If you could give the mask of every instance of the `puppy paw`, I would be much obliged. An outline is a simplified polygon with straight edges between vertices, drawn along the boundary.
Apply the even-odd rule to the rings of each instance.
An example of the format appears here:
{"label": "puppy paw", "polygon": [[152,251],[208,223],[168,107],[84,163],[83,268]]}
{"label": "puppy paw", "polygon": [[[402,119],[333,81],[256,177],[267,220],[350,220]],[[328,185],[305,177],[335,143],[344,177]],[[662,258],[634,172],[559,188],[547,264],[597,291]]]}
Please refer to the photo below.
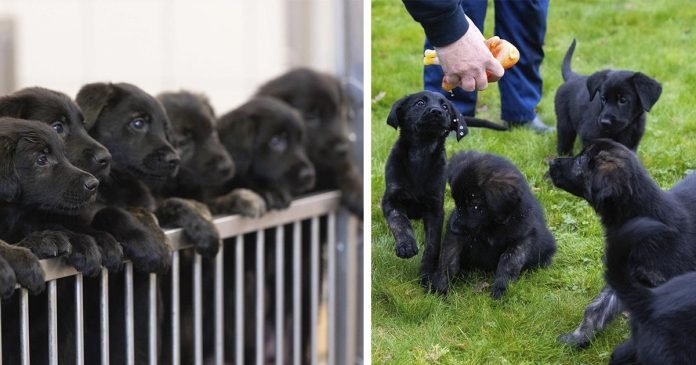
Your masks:
{"label": "puppy paw", "polygon": [[2,246],[2,256],[12,268],[17,283],[29,290],[32,295],[42,292],[45,288],[45,284],[44,273],[38,258],[28,248],[13,246]]}
{"label": "puppy paw", "polygon": [[445,296],[448,294],[448,280],[444,274],[439,273],[435,273],[432,278],[430,285],[430,292],[438,294]]}
{"label": "puppy paw", "polygon": [[267,191],[263,192],[263,197],[266,203],[267,210],[280,210],[287,209],[290,205],[292,201],[292,197],[290,193],[286,191]]}
{"label": "puppy paw", "polygon": [[33,232],[17,243],[17,246],[28,248],[30,250],[40,259],[62,256],[71,253],[71,245],[68,237],[64,232],[56,231],[46,231]]}
{"label": "puppy paw", "polygon": [[65,257],[67,263],[86,276],[93,277],[99,274],[101,270],[102,258],[101,253],[95,241],[92,237],[83,234],[72,233],[68,234],[72,248],[71,253]]}
{"label": "puppy paw", "polygon": [[216,198],[214,203],[212,205],[216,214],[239,214],[246,217],[257,218],[265,214],[267,210],[266,203],[262,197],[256,193],[248,189],[238,188],[223,196]]}
{"label": "puppy paw", "polygon": [[98,232],[92,232],[91,234],[100,250],[102,265],[112,272],[117,272],[122,269],[123,261],[123,250],[119,242],[109,233],[97,231]]}
{"label": "puppy paw", "polygon": [[414,256],[418,253],[418,247],[414,238],[411,237],[406,240],[397,242],[395,250],[396,250],[396,255],[401,258],[406,259],[410,258]]}
{"label": "puppy paw", "polygon": [[431,271],[427,271],[421,270],[419,283],[424,289],[428,290],[431,284],[431,282],[433,274]]}
{"label": "puppy paw", "polygon": [[590,340],[586,338],[586,336],[579,334],[575,332],[573,332],[560,335],[556,340],[566,345],[574,348],[583,349],[589,346]]}
{"label": "puppy paw", "polygon": [[124,254],[132,261],[135,268],[140,271],[145,272],[163,273],[167,271],[171,263],[170,249],[166,237],[157,224],[156,218],[148,211],[144,209],[131,209],[127,211],[111,207],[107,207],[98,212],[95,216],[92,223],[93,228],[110,233],[122,246]]}
{"label": "puppy paw", "polygon": [[17,282],[14,270],[6,260],[0,257],[0,297],[3,299],[8,299],[13,293]]}
{"label": "puppy paw", "polygon": [[506,290],[506,287],[502,286],[494,285],[494,286],[491,292],[491,297],[494,299],[498,300],[502,297]]}
{"label": "puppy paw", "polygon": [[218,230],[212,222],[207,220],[202,217],[197,217],[196,219],[192,219],[184,224],[182,227],[184,235],[189,242],[195,247],[196,252],[206,257],[210,258],[214,257],[217,253],[221,244],[221,241]]}

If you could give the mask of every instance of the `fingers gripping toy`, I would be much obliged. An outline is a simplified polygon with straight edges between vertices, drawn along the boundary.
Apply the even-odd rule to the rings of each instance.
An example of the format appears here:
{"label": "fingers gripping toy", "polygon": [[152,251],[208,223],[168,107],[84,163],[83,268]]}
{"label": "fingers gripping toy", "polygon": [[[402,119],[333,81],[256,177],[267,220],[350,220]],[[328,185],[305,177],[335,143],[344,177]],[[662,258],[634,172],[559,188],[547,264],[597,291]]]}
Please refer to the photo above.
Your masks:
{"label": "fingers gripping toy", "polygon": [[[505,40],[501,39],[498,36],[494,36],[484,41],[485,43],[495,58],[500,62],[504,69],[508,69],[514,65],[519,61],[520,54],[517,48],[511,43]],[[435,50],[427,49],[424,53],[424,57],[423,61],[424,65],[436,65],[440,63]],[[441,84],[443,90],[450,91],[458,85],[449,84],[443,79],[442,86]],[[487,75],[490,79],[490,75],[487,71]]]}

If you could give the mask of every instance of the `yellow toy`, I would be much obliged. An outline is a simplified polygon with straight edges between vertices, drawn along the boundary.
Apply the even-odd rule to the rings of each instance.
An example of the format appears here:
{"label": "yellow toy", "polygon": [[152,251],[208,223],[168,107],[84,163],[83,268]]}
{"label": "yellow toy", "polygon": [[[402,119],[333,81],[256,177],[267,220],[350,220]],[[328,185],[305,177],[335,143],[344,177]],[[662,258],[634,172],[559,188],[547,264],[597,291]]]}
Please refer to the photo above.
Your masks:
{"label": "yellow toy", "polygon": [[[497,36],[493,36],[485,41],[485,43],[495,58],[500,62],[504,69],[508,69],[514,65],[519,61],[520,54],[517,48],[508,41],[501,39]],[[427,49],[424,53],[424,57],[423,61],[424,65],[436,65],[440,63],[435,50]],[[442,88],[447,91],[454,89],[458,85],[447,84],[443,78]],[[490,75],[487,71],[487,75],[490,82]]]}

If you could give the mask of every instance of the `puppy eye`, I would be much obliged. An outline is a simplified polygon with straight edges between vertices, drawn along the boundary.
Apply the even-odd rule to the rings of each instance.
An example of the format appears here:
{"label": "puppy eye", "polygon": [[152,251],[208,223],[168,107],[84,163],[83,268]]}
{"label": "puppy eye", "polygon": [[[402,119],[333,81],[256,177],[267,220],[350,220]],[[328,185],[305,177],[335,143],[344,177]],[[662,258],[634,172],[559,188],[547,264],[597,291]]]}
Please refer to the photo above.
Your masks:
{"label": "puppy eye", "polygon": [[320,119],[320,114],[317,109],[313,109],[304,113],[304,118],[306,122],[310,125],[316,125],[319,123]]}
{"label": "puppy eye", "polygon": [[146,123],[144,119],[142,118],[136,118],[132,120],[131,119],[130,126],[133,128],[137,130],[142,130],[146,127]]}
{"label": "puppy eye", "polygon": [[417,106],[424,106],[425,104],[426,103],[422,100],[418,100],[416,103]]}
{"label": "puppy eye", "polygon": [[269,140],[269,145],[273,150],[281,152],[284,151],[287,147],[287,138],[285,134],[277,134],[279,135],[275,135]]}
{"label": "puppy eye", "polygon": [[36,164],[39,166],[44,166],[48,164],[48,159],[47,155],[43,154],[39,155],[36,161]]}
{"label": "puppy eye", "polygon": [[64,132],[64,126],[62,122],[63,121],[54,121],[51,125],[52,128],[59,134],[63,134]]}
{"label": "puppy eye", "polygon": [[601,103],[604,103],[602,104],[606,103],[606,98],[605,96],[601,96],[600,99]]}
{"label": "puppy eye", "polygon": [[442,107],[444,110],[448,110],[448,108],[447,104],[443,104]]}
{"label": "puppy eye", "polygon": [[622,96],[619,99],[619,104],[626,104],[628,101],[626,97]]}

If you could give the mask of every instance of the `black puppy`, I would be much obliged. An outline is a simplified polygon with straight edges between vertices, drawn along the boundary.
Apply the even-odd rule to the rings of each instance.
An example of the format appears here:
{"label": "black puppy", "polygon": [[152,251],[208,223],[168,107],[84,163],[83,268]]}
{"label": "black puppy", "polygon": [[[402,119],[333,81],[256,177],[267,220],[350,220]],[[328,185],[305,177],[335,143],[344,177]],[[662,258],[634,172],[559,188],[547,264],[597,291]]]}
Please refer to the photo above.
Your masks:
{"label": "black puppy", "polygon": [[[29,249],[40,258],[54,257],[70,253],[71,245],[65,237],[49,232],[33,232],[35,225],[27,222],[45,212],[53,212],[65,214],[75,214],[94,202],[99,182],[95,177],[73,166],[66,158],[63,143],[58,136],[49,126],[31,121],[2,117],[0,121],[0,189],[0,214],[3,218],[0,222],[0,238]],[[35,258],[3,247],[0,253],[13,268],[20,283],[34,292],[39,292],[43,287],[43,273]],[[97,268],[100,262],[99,251],[90,253],[98,258]]]}
{"label": "black puppy", "polygon": [[[77,167],[101,179],[109,175],[111,156],[107,149],[89,136],[84,126],[84,117],[77,105],[66,94],[39,87],[29,87],[0,98],[0,116],[7,116],[15,118],[26,119],[50,125],[65,143],[66,158]],[[25,219],[25,224],[35,224],[34,228],[27,227],[27,231],[51,228],[50,234],[60,236],[71,243],[72,251],[67,260],[80,271],[89,275],[97,273],[101,263],[110,270],[119,270],[122,259],[122,249],[116,240],[108,233],[93,230],[89,226],[91,214],[88,210],[79,215],[44,212],[39,215],[32,211],[16,213],[23,214],[32,219]],[[99,248],[99,256],[91,255],[96,244]]]}
{"label": "black puppy", "polygon": [[[642,216],[662,222],[677,233],[674,239],[668,240],[640,242],[633,246],[629,261],[633,278],[646,286],[654,287],[677,275],[696,270],[696,180],[696,174],[691,174],[668,191],[663,191],[651,178],[634,153],[624,146],[612,140],[600,139],[589,145],[576,157],[560,158],[551,161],[549,172],[554,185],[587,201],[599,215],[605,231],[609,236],[634,217]],[[587,308],[582,322],[575,331],[561,336],[559,340],[573,346],[586,347],[591,339],[620,313],[622,306],[611,286],[606,286]]]}
{"label": "black puppy", "polygon": [[211,197],[210,192],[223,186],[227,181],[232,179],[235,173],[235,165],[219,139],[215,123],[215,113],[207,98],[203,95],[185,91],[161,93],[157,97],[165,109],[172,126],[171,137],[181,159],[180,167],[176,177],[168,182],[161,191],[164,196],[173,196],[198,200],[206,203],[213,214],[239,214],[251,217],[258,217],[264,214],[266,210],[265,202],[262,198],[249,189],[236,189],[220,197]]}
{"label": "black puppy", "polygon": [[284,209],[288,207],[293,197],[311,189],[315,182],[315,169],[307,157],[303,143],[305,138],[305,129],[299,114],[286,104],[276,99],[265,97],[255,97],[241,106],[220,117],[217,123],[217,129],[221,142],[236,164],[236,174],[220,193],[225,194],[233,189],[242,188],[251,189],[265,199],[267,209]]}
{"label": "black puppy", "polygon": [[523,175],[510,161],[498,156],[470,151],[456,154],[451,159],[446,172],[456,206],[449,218],[437,269],[432,279],[432,290],[442,294],[447,294],[449,280],[461,272],[477,269],[496,273],[491,295],[495,299],[500,299],[511,280],[515,280],[522,270],[548,266],[556,250],[555,241],[547,226],[541,206],[532,193]]}
{"label": "black puppy", "polygon": [[425,249],[421,262],[421,284],[427,285],[438,261],[442,227],[444,218],[443,201],[445,186],[445,167],[446,163],[445,140],[451,131],[455,132],[458,141],[468,133],[467,124],[497,129],[506,129],[486,121],[462,116],[453,104],[440,94],[425,91],[403,97],[394,104],[387,119],[387,124],[395,128],[400,128],[400,134],[391,151],[386,164],[385,173],[386,186],[382,201],[382,210],[396,241],[396,255],[402,258],[410,258],[417,254],[418,248],[409,219],[423,219],[425,230]]}
{"label": "black puppy", "polygon": [[555,110],[557,118],[557,150],[560,155],[571,155],[576,135],[579,135],[583,146],[598,138],[610,138],[636,151],[645,130],[646,114],[658,100],[662,91],[661,85],[653,79],[639,72],[612,70],[603,70],[588,76],[576,74],[571,69],[571,59],[576,44],[574,39],[563,60],[562,73],[565,83],[557,90],[555,98]]}
{"label": "black puppy", "polygon": [[653,289],[647,288],[632,277],[632,267],[628,264],[634,246],[643,245],[648,241],[656,247],[663,246],[662,241],[678,238],[679,233],[662,223],[649,218],[641,218],[631,219],[616,232],[607,235],[607,268],[605,276],[608,283],[615,291],[621,302],[630,313],[631,337],[627,341],[615,348],[610,361],[611,365],[628,364],[658,365],[669,364],[696,364],[696,355],[693,351],[693,345],[696,341],[696,317],[692,314],[696,312],[696,272],[690,272],[676,277]]}
{"label": "black puppy", "polygon": [[282,100],[300,112],[305,125],[307,136],[304,141],[308,156],[316,170],[316,184],[313,190],[341,189],[342,194],[342,203],[361,219],[363,214],[363,186],[360,171],[351,158],[351,153],[354,137],[351,137],[351,126],[354,116],[352,100],[337,77],[304,68],[299,68],[290,71],[266,83],[259,88],[257,95],[269,96]]}

